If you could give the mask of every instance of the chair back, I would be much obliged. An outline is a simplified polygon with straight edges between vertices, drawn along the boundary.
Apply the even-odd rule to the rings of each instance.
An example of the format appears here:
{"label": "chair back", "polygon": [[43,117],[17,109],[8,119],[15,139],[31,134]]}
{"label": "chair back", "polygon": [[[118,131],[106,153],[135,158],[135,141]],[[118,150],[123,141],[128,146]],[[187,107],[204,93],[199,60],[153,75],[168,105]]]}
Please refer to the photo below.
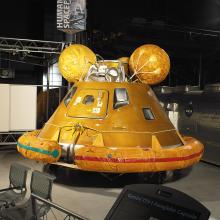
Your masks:
{"label": "chair back", "polygon": [[51,196],[53,181],[55,180],[55,176],[53,176],[49,174],[40,172],[41,171],[33,171],[32,173],[31,184],[30,188],[32,193],[45,199],[50,200],[51,200]]}
{"label": "chair back", "polygon": [[25,189],[26,191],[26,182],[28,170],[30,170],[30,168],[25,166],[18,163],[12,163],[10,167],[9,179],[10,183],[10,187],[20,187],[18,188],[22,190]]}

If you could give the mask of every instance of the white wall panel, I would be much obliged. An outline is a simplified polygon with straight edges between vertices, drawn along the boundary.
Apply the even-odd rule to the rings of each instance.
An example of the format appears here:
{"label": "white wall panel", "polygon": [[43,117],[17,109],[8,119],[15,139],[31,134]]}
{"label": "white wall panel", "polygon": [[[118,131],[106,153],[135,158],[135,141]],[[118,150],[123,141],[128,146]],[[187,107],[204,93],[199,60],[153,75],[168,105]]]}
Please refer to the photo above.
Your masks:
{"label": "white wall panel", "polygon": [[9,117],[10,112],[9,105],[10,92],[9,85],[7,84],[0,84],[0,132],[8,132],[9,130],[9,121],[10,115]]}
{"label": "white wall panel", "polygon": [[10,129],[11,131],[26,130],[32,130],[36,129],[36,123],[37,95],[37,88],[34,86],[15,85],[11,85],[10,88]]}

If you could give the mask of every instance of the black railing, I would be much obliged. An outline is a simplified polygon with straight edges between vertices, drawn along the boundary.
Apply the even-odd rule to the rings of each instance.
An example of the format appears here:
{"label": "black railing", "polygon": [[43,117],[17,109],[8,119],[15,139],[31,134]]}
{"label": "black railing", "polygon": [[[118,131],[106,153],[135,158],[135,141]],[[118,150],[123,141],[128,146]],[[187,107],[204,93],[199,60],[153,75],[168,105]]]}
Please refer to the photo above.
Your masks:
{"label": "black railing", "polygon": [[[57,204],[47,200],[43,199],[43,198],[36,195],[32,193],[31,195],[32,203],[32,209],[33,213],[32,220],[38,220],[36,210],[36,206],[35,204],[36,200],[37,200],[44,203],[50,207],[51,210],[53,208],[65,214],[65,218],[64,216],[63,220],[71,219],[76,220],[89,220],[89,219],[80,215],[69,210],[64,208]],[[53,214],[55,215],[54,212]],[[56,216],[55,217],[56,219]]]}

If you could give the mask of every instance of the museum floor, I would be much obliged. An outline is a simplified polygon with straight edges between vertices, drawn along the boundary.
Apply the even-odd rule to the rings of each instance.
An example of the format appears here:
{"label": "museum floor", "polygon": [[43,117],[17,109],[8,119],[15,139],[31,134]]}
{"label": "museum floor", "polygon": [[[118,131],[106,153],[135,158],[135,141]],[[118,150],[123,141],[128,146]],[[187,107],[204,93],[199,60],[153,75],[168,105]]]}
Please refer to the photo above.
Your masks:
{"label": "museum floor", "polygon": [[[57,171],[57,180],[53,188],[53,202],[57,203],[70,210],[93,220],[103,220],[109,210],[122,189],[123,185],[129,184],[134,181],[132,176],[126,177],[122,177],[120,181],[113,185],[105,180],[105,178],[98,174],[92,173],[84,173],[76,171],[71,171],[65,168]],[[192,196],[201,202],[211,211],[212,215],[215,219],[220,219],[220,168],[203,163],[200,163],[194,166],[190,174],[183,178],[173,182],[167,183],[165,185],[175,188]],[[5,188],[8,184],[8,175],[10,163],[15,161],[26,165],[32,168],[32,170],[42,170],[43,165],[34,161],[25,159],[14,151],[0,152],[0,188]],[[56,219],[52,212],[47,219]],[[57,219],[63,216],[55,211]],[[30,180],[30,172],[28,177],[28,184]]]}

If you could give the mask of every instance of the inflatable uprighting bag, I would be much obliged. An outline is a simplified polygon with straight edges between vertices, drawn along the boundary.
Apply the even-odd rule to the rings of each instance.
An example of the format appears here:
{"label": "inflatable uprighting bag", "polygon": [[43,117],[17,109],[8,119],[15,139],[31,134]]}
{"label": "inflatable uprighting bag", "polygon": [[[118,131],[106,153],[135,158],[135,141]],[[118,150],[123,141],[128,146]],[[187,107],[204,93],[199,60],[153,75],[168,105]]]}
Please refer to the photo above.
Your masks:
{"label": "inflatable uprighting bag", "polygon": [[18,139],[17,148],[20,153],[25,157],[31,159],[48,163],[54,163],[58,161],[61,155],[61,148],[58,144],[57,142],[53,141],[41,140],[41,139],[37,137],[39,130],[35,130],[37,131],[27,132]]}

